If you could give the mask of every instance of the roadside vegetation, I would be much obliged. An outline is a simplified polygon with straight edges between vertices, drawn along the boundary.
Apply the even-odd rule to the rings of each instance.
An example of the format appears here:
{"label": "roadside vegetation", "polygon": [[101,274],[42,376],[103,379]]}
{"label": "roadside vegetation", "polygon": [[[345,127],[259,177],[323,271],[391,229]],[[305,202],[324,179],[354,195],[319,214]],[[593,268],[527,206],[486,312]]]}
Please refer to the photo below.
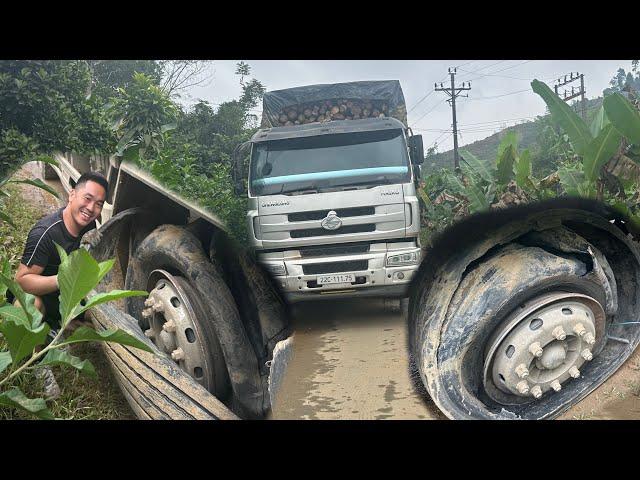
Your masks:
{"label": "roadside vegetation", "polygon": [[425,176],[421,184],[420,194],[424,207],[422,240],[427,246],[445,228],[468,215],[483,211],[563,196],[575,196],[600,200],[628,217],[630,230],[640,232],[640,101],[636,87],[640,82],[638,62],[634,61],[631,68],[635,74],[619,71],[611,82],[611,88],[607,89],[601,105],[587,123],[578,115],[544,83],[534,80],[530,86],[547,105],[550,115],[540,120],[540,131],[535,164],[542,167],[533,171],[533,155],[529,149],[519,150],[517,133],[513,130],[505,131],[495,158],[479,158],[467,150],[461,148],[461,167],[459,171],[444,167]]}

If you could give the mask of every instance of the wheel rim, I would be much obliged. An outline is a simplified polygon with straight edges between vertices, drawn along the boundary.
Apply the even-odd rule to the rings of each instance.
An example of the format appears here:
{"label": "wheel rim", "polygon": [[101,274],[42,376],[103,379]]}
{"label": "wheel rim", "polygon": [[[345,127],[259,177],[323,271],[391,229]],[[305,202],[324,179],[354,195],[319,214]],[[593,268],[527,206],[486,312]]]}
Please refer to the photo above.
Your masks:
{"label": "wheel rim", "polygon": [[160,350],[168,354],[178,365],[182,369],[207,389],[212,388],[211,381],[214,375],[198,324],[197,318],[204,318],[203,310],[193,289],[183,277],[174,276],[163,270],[153,270],[149,277],[147,288],[150,293],[146,301],[142,316],[148,319],[150,328],[144,332]]}
{"label": "wheel rim", "polygon": [[604,344],[604,332],[605,314],[602,305],[591,297],[577,293],[553,292],[535,298],[510,315],[490,338],[485,354],[483,382],[486,391],[492,399],[503,404],[521,404],[536,400],[559,391],[574,378],[578,378],[583,364],[594,359]]}

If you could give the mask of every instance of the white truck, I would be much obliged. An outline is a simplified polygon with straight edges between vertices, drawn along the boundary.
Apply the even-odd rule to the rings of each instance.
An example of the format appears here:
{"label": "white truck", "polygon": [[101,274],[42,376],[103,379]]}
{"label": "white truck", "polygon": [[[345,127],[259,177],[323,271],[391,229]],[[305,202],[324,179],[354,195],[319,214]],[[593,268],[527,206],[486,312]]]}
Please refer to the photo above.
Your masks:
{"label": "white truck", "polygon": [[[259,262],[273,275],[289,301],[355,296],[406,297],[409,284],[421,261],[419,204],[416,189],[420,165],[424,161],[421,135],[412,135],[406,124],[406,110],[401,88],[398,81],[377,81],[300,87],[266,93],[264,97],[263,126],[244,148],[251,151],[248,172],[242,170],[244,156],[236,156],[237,193],[244,193],[244,180],[248,177],[248,227],[251,246],[257,251]],[[281,121],[295,116],[296,121]]]}

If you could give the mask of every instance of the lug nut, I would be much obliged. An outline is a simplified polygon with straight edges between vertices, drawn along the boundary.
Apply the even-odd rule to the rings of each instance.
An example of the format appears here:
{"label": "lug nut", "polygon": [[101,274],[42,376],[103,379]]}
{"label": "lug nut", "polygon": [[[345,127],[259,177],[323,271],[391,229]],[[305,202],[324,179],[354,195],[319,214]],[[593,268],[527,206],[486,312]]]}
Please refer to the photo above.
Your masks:
{"label": "lug nut", "polygon": [[526,395],[529,391],[529,387],[528,382],[524,380],[519,382],[516,386],[517,391],[522,395]]}
{"label": "lug nut", "polygon": [[174,321],[173,320],[169,320],[165,322],[162,327],[164,331],[169,332],[167,333],[172,333],[176,331],[176,326]]}
{"label": "lug nut", "polygon": [[160,302],[153,304],[152,308],[154,312],[163,312],[164,310],[164,304]]}
{"label": "lug nut", "polygon": [[573,330],[577,335],[581,337],[586,333],[586,329],[585,328],[581,323],[577,323],[574,327]]}
{"label": "lug nut", "polygon": [[529,349],[530,353],[536,357],[541,357],[543,353],[543,350],[539,342],[533,342],[529,347]]}
{"label": "lug nut", "polygon": [[531,394],[537,399],[541,398],[542,394],[542,391],[540,386],[536,385],[531,390]]}
{"label": "lug nut", "polygon": [[553,336],[558,340],[564,340],[566,337],[566,333],[562,327],[563,326],[557,326],[552,332]]}
{"label": "lug nut", "polygon": [[145,336],[149,338],[154,338],[154,333],[152,329],[148,329],[144,331]]}
{"label": "lug nut", "polygon": [[554,380],[550,385],[552,389],[556,392],[559,392],[561,389],[562,388],[560,383],[558,380]]}
{"label": "lug nut", "polygon": [[171,352],[171,357],[175,362],[182,360],[184,357],[184,351],[180,347]]}
{"label": "lug nut", "polygon": [[574,366],[569,369],[569,373],[571,377],[575,379],[580,377],[580,372],[577,367]]}
{"label": "lug nut", "polygon": [[581,356],[587,361],[588,361],[592,360],[593,356],[591,351],[589,349],[585,349],[581,352]]}
{"label": "lug nut", "polygon": [[516,367],[515,372],[518,376],[519,378],[524,379],[529,376],[529,371],[525,364],[521,364]]}
{"label": "lug nut", "polygon": [[153,311],[151,308],[147,308],[142,311],[142,317],[144,318],[148,318],[152,316],[153,315]]}
{"label": "lug nut", "polygon": [[589,332],[587,332],[583,337],[585,341],[588,345],[594,345],[595,343],[595,337]]}

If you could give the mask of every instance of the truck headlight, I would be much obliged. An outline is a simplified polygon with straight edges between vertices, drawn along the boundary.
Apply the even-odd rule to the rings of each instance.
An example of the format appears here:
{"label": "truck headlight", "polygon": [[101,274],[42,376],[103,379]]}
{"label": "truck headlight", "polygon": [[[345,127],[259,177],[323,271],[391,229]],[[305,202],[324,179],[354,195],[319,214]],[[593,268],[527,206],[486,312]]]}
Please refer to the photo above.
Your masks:
{"label": "truck headlight", "polygon": [[262,264],[265,269],[270,273],[275,276],[283,276],[287,274],[286,268],[284,264],[284,262],[280,263],[268,263]]}
{"label": "truck headlight", "polygon": [[390,267],[404,265],[411,265],[419,263],[420,257],[418,250],[413,252],[400,254],[398,255],[388,255],[386,261],[386,265]]}

